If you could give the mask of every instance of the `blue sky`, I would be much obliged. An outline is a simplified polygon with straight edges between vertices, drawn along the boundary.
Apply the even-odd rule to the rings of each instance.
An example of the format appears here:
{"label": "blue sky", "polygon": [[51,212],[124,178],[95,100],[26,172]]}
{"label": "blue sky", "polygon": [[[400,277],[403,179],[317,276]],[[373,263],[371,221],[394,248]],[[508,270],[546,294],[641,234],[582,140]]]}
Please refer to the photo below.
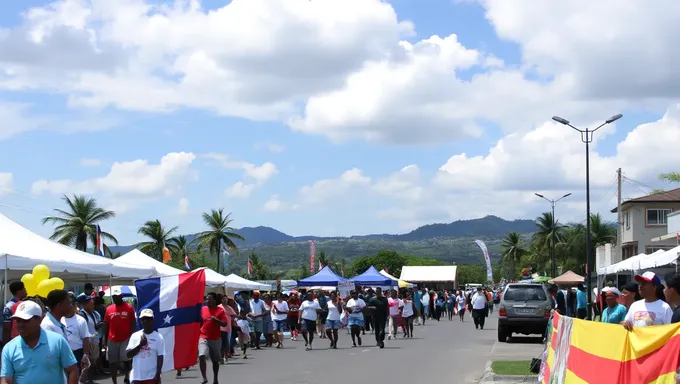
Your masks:
{"label": "blue sky", "polygon": [[[613,28],[611,40],[574,41],[568,26],[557,37],[548,25],[532,22],[531,6],[510,14],[496,1],[395,0],[389,3],[328,0],[311,9],[292,0],[279,12],[270,2],[274,23],[227,25],[233,15],[257,15],[266,20],[262,1],[202,1],[202,9],[176,8],[172,13],[158,8],[136,13],[141,1],[125,0],[106,18],[97,13],[114,3],[65,0],[53,4],[38,1],[4,2],[0,14],[0,44],[11,48],[0,54],[0,117],[6,122],[0,130],[0,172],[12,175],[0,197],[0,211],[35,231],[49,236],[51,228],[40,225],[40,219],[60,205],[60,194],[84,193],[98,199],[102,205],[121,209],[116,219],[102,225],[124,244],[139,241],[136,230],[145,220],[158,219],[187,233],[201,230],[200,212],[221,207],[233,214],[235,227],[266,225],[290,234],[339,235],[404,232],[426,223],[475,218],[491,213],[506,218],[533,218],[547,207],[532,196],[536,190],[553,196],[569,190],[575,194],[562,213],[565,222],[583,218],[583,149],[576,134],[549,122],[551,115],[564,113],[578,125],[591,125],[619,112],[625,116],[614,126],[604,128],[594,148],[594,210],[612,208],[611,178],[619,166],[628,177],[650,187],[660,187],[656,174],[671,171],[676,155],[668,154],[649,162],[642,149],[660,145],[648,135],[657,131],[671,140],[678,136],[676,121],[658,122],[675,101],[655,83],[630,85],[629,89],[603,94],[586,86],[603,63],[576,63],[571,56],[615,45],[629,37]],[[152,15],[162,15],[177,30],[196,22],[195,42],[182,35],[179,43],[148,31],[159,26],[147,22]],[[165,155],[182,152],[194,155],[182,169],[168,167],[163,177],[153,168]],[[212,59],[224,77],[194,79],[213,70],[184,67],[187,57]],[[113,27],[124,24],[126,12],[138,18],[138,42]],[[118,60],[85,69],[79,57],[99,57],[109,53]],[[535,40],[542,35],[560,40],[569,57]],[[226,189],[239,182],[252,186],[252,193],[236,199]],[[244,173],[268,162],[277,171],[255,178]],[[295,52],[290,78],[270,77],[286,68],[286,53]],[[223,17],[220,30],[185,16],[205,18]],[[135,170],[112,171],[113,164],[144,160]],[[457,45],[430,42],[432,35],[443,38],[456,34]],[[254,45],[236,55],[238,40],[228,40],[231,34]],[[628,183],[624,195],[632,197],[648,191]],[[580,16],[588,9],[573,7],[558,11]],[[179,89],[179,82],[190,77],[200,83]],[[353,168],[364,178],[338,178]],[[417,165],[417,174],[400,173],[400,168]],[[644,123],[659,124],[629,136]],[[503,154],[488,156],[502,141]],[[89,35],[92,48],[76,42]],[[553,172],[531,171],[545,163]],[[584,24],[595,28],[597,13]],[[232,163],[219,165],[215,153]],[[475,156],[487,157],[485,165],[471,159]],[[74,60],[55,60],[57,52]],[[622,71],[615,75],[624,80],[631,74]],[[181,199],[188,203],[188,210],[179,209]],[[275,196],[280,205],[266,205]],[[408,51],[400,41],[416,46]],[[33,40],[39,30],[44,40]],[[635,87],[648,94],[641,98]]]}

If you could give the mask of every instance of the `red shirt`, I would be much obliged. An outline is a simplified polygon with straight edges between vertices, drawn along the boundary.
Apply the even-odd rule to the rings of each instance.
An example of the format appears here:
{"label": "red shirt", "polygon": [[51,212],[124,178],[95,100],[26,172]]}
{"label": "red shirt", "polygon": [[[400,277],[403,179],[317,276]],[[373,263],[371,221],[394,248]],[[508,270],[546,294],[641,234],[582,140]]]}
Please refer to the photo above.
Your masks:
{"label": "red shirt", "polygon": [[201,310],[201,315],[202,323],[200,331],[200,338],[208,340],[217,340],[221,339],[221,335],[220,324],[212,319],[212,315],[223,322],[228,322],[228,318],[224,309],[218,306],[212,309],[207,306],[203,306]]}
{"label": "red shirt", "polygon": [[288,305],[289,309],[288,313],[288,317],[293,317],[297,318],[299,315],[299,308],[302,302],[299,298],[290,298],[288,301]]}
{"label": "red shirt", "polygon": [[135,330],[132,325],[135,318],[135,312],[132,306],[125,302],[120,305],[111,304],[106,308],[104,320],[108,325],[108,340],[115,342],[122,342],[127,340]]}

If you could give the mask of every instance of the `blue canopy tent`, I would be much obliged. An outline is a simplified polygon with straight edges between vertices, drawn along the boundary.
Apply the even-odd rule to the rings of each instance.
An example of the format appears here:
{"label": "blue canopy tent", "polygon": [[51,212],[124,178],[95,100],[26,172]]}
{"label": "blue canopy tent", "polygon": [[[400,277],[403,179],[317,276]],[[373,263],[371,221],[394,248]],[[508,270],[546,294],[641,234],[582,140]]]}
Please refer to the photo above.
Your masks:
{"label": "blue canopy tent", "polygon": [[382,274],[375,268],[371,266],[363,273],[359,275],[352,278],[355,284],[361,286],[371,286],[375,287],[398,286],[398,281],[386,276]]}
{"label": "blue canopy tent", "polygon": [[298,281],[298,287],[313,287],[317,286],[332,287],[337,287],[338,283],[345,282],[349,280],[337,274],[328,266],[326,266],[314,275]]}

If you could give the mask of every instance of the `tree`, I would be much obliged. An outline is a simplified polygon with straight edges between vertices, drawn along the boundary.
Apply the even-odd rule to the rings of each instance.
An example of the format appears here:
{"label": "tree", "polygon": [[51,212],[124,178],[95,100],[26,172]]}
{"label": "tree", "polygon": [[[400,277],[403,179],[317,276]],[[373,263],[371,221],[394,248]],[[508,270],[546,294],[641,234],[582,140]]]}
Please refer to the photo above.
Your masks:
{"label": "tree", "polygon": [[[62,200],[67,204],[68,210],[57,209],[53,209],[58,215],[42,218],[42,225],[49,223],[57,225],[49,239],[55,240],[62,244],[71,246],[86,253],[89,244],[93,244],[95,255],[98,251],[95,246],[97,239],[97,224],[115,217],[115,212],[99,207],[95,199],[83,196],[75,195],[70,199],[67,195],[63,195]],[[102,238],[112,242],[117,245],[118,243],[117,239],[107,232],[102,231]],[[104,244],[104,251],[107,256],[112,257],[111,252],[106,244]]]}
{"label": "tree", "polygon": [[388,269],[389,273],[399,277],[402,267],[406,264],[407,258],[393,250],[382,250],[371,256],[365,256],[355,259],[352,265],[352,269],[355,275],[365,272],[370,266],[374,266],[377,270]]}
{"label": "tree", "polygon": [[234,221],[230,218],[231,213],[225,215],[221,207],[219,210],[212,209],[210,213],[203,213],[202,217],[204,224],[208,227],[207,231],[202,232],[197,235],[198,247],[199,251],[207,248],[209,253],[215,256],[217,260],[217,272],[219,273],[220,269],[224,270],[222,259],[222,251],[221,246],[238,251],[234,239],[245,240],[242,236],[236,233],[234,228],[229,225]]}
{"label": "tree", "polygon": [[325,266],[329,266],[333,269],[334,269],[331,262],[328,257],[324,251],[320,251],[316,258],[319,264]]}
{"label": "tree", "polygon": [[469,283],[485,284],[487,280],[486,269],[486,265],[476,264],[462,264],[457,266],[458,284],[462,286]]}
{"label": "tree", "polygon": [[301,268],[298,271],[296,275],[294,275],[294,279],[297,280],[301,280],[310,276],[311,276],[311,273],[307,264],[302,264]]}
{"label": "tree", "polygon": [[509,232],[502,241],[501,248],[502,246],[502,260],[508,264],[510,272],[512,270],[512,275],[506,277],[513,280],[515,277],[517,267],[521,262],[523,256],[527,254],[527,250],[523,246],[520,234],[516,232]]}
{"label": "tree", "polygon": [[176,246],[171,241],[173,233],[177,231],[178,227],[177,226],[167,229],[163,226],[159,220],[146,221],[143,226],[139,228],[138,233],[150,239],[151,240],[134,244],[140,251],[160,261],[163,259],[163,248],[167,246],[171,253],[177,254]]}
{"label": "tree", "polygon": [[680,172],[671,172],[667,173],[663,173],[659,175],[660,180],[665,181],[671,183],[680,183]]}
{"label": "tree", "polygon": [[255,280],[273,280],[279,278],[279,276],[271,271],[270,267],[253,252],[249,254],[249,259],[252,265],[252,272],[250,275],[251,278]]}

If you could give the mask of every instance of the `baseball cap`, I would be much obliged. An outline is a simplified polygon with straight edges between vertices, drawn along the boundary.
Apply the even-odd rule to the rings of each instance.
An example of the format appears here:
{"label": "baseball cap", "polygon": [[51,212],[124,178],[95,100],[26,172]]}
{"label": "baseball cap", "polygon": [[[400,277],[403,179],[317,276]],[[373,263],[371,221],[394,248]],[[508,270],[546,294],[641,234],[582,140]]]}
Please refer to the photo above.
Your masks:
{"label": "baseball cap", "polygon": [[648,271],[640,275],[635,275],[635,280],[638,282],[649,282],[655,285],[661,285],[661,283],[660,279],[654,272]]}
{"label": "baseball cap", "polygon": [[122,292],[120,288],[117,287],[112,289],[111,294],[113,296],[122,296]]}
{"label": "baseball cap", "polygon": [[140,319],[143,318],[153,318],[154,316],[153,310],[148,308],[141,310],[139,317]]}
{"label": "baseball cap", "polygon": [[30,300],[26,300],[21,302],[17,308],[15,313],[11,318],[18,318],[24,320],[29,320],[34,317],[42,317],[43,313],[42,308],[36,303]]}
{"label": "baseball cap", "polygon": [[77,296],[75,301],[78,303],[83,303],[87,302],[92,299],[92,297],[84,293],[82,293]]}
{"label": "baseball cap", "polygon": [[621,296],[621,292],[615,287],[606,287],[601,290],[605,293],[610,292],[614,293],[617,297]]}

